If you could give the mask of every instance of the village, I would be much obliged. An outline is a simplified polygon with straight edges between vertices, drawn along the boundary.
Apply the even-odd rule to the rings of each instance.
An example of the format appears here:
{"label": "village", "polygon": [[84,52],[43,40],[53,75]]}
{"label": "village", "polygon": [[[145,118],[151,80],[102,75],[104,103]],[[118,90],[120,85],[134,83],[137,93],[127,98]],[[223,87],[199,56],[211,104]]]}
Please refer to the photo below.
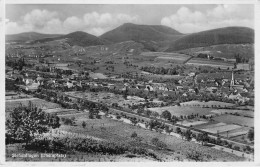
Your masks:
{"label": "village", "polygon": [[6,162],[130,162],[256,162],[255,118],[256,95],[255,56],[254,4],[141,4],[75,4],[6,4],[5,35],[4,57],[5,57],[5,156]]}

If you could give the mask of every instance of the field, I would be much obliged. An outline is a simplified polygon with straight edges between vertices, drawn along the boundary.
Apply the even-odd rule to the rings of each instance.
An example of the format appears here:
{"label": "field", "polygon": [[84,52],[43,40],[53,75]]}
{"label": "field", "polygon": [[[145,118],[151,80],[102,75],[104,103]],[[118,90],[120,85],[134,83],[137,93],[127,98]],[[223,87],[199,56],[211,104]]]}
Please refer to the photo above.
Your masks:
{"label": "field", "polygon": [[228,125],[225,123],[219,122],[221,123],[214,121],[213,122],[209,122],[204,124],[202,124],[195,126],[195,128],[200,129],[208,129],[220,126]]}
{"label": "field", "polygon": [[183,124],[182,125],[189,127],[190,126],[194,126],[204,124],[208,122],[209,121],[185,121],[181,123]]}
{"label": "field", "polygon": [[104,74],[100,73],[91,73],[88,75],[92,78],[105,79],[107,78]]}
{"label": "field", "polygon": [[229,124],[221,122],[211,121],[207,123],[194,125],[194,128],[202,130],[208,132],[218,134],[225,137],[229,137],[230,138],[247,134],[250,128],[237,125],[233,124]]}
{"label": "field", "polygon": [[250,68],[249,64],[244,64],[241,63],[237,64],[237,69],[240,70],[240,69],[245,70],[250,70]]}
{"label": "field", "polygon": [[123,95],[113,94],[115,93],[99,92],[94,93],[92,92],[66,92],[66,94],[72,96],[72,97],[83,98],[96,102],[104,103],[107,104],[112,105],[113,103],[117,103],[119,106],[124,107],[128,107],[128,104],[132,105],[133,104],[139,104],[144,102],[144,99],[135,97],[133,96],[128,96],[127,100],[124,99]]}
{"label": "field", "polygon": [[56,104],[57,103],[48,102],[44,100],[37,98],[30,98],[28,99],[23,99],[7,100],[5,101],[6,109],[6,111],[11,111],[15,108],[21,105],[26,106],[30,103],[29,102],[30,100],[33,104],[42,109],[59,108],[60,108],[60,105]]}
{"label": "field", "polygon": [[219,109],[215,110],[210,111],[217,114],[224,114],[228,113],[226,114],[232,113],[232,114],[236,113],[240,115],[249,117],[253,118],[254,116],[254,111],[250,110],[239,110],[225,109]]}
{"label": "field", "polygon": [[234,55],[238,53],[243,57],[252,58],[254,57],[254,45],[252,44],[222,44],[218,45],[214,45],[202,47],[197,47],[179,51],[179,52],[189,54],[194,54],[198,52],[207,51],[209,51],[211,55],[215,57],[230,58],[234,58]]}
{"label": "field", "polygon": [[223,61],[217,61],[204,59],[198,58],[193,58],[186,63],[187,64],[192,65],[205,66],[218,67],[222,69],[226,69],[228,68],[230,69],[234,67],[234,64],[225,62]]}
{"label": "field", "polygon": [[237,136],[239,136],[247,134],[249,130],[249,128],[245,127],[240,127],[242,128],[238,128],[233,130],[229,130],[228,133],[224,132],[220,133],[220,135],[225,136],[231,138]]}
{"label": "field", "polygon": [[231,124],[235,124],[243,126],[254,127],[254,119],[252,118],[244,117],[240,116],[228,115],[222,115],[220,116],[212,118],[215,120],[215,121],[227,123]]}
{"label": "field", "polygon": [[213,110],[209,108],[201,108],[187,107],[171,106],[168,107],[162,107],[152,108],[148,108],[149,110],[153,112],[158,112],[156,113],[161,114],[163,111],[168,110],[171,114],[180,117],[178,116],[184,115],[182,116],[186,115],[199,114],[199,116],[203,115],[207,115],[212,113],[209,111]]}
{"label": "field", "polygon": [[184,102],[179,104],[182,106],[194,106],[203,107],[207,107],[218,106],[216,107],[222,106],[220,107],[234,106],[234,104],[230,103],[228,103],[217,101],[199,102],[201,101],[190,101],[188,102]]}
{"label": "field", "polygon": [[145,52],[141,53],[141,56],[155,57],[154,61],[167,61],[173,63],[182,63],[189,58],[191,57],[189,56],[184,54],[174,53],[157,52]]}
{"label": "field", "polygon": [[147,72],[142,71],[141,73],[144,77],[145,75],[145,78],[150,79],[150,80],[163,78],[164,79],[179,79],[184,78],[184,76],[174,75],[168,75],[154,74]]}
{"label": "field", "polygon": [[[76,121],[76,126],[61,125],[60,130],[69,132],[82,134],[96,137],[100,139],[107,140],[111,140],[119,142],[128,142],[130,143],[134,141],[130,137],[133,132],[136,132],[141,141],[142,142],[138,144],[146,148],[151,149],[155,151],[157,155],[166,161],[174,161],[175,158],[178,157],[185,160],[185,154],[191,151],[196,150],[204,154],[212,156],[212,161],[231,161],[242,160],[241,157],[237,157],[231,154],[207,147],[199,145],[195,143],[188,142],[175,137],[148,130],[124,123],[120,121],[114,120],[104,117],[101,119],[88,119],[88,112],[84,115],[80,114],[79,116],[75,115]],[[165,142],[171,151],[165,151],[156,149],[151,143],[151,138],[157,137],[161,141]],[[84,130],[81,125],[84,120],[88,124]]]}
{"label": "field", "polygon": [[227,125],[215,126],[211,128],[201,129],[201,130],[212,133],[217,134],[215,133],[220,133],[225,132],[236,129],[241,128],[241,126],[230,124],[231,125]]}
{"label": "field", "polygon": [[69,109],[59,108],[55,108],[53,109],[47,109],[42,111],[46,111],[44,112],[54,114],[60,115],[69,114],[75,114],[81,112],[75,109]]}

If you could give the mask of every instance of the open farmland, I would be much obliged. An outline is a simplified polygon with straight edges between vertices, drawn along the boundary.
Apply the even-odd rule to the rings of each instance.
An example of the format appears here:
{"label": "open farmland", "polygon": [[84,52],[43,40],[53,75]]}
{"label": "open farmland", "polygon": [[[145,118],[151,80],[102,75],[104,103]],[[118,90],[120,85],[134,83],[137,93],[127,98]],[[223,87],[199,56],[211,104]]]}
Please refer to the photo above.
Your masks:
{"label": "open farmland", "polygon": [[210,122],[203,124],[202,124],[195,126],[195,128],[200,129],[208,129],[220,126],[228,125],[225,123],[219,122],[221,123],[214,121],[212,122],[211,120]]}
{"label": "open farmland", "polygon": [[170,61],[172,63],[182,63],[186,61],[186,60],[190,58],[190,56],[183,54],[176,53],[172,53],[156,52],[144,52],[140,54],[142,55],[140,56],[145,56],[152,57],[156,58],[153,60],[158,61]]}
{"label": "open farmland", "polygon": [[225,69],[230,68],[230,69],[234,67],[234,64],[225,62],[223,61],[218,61],[203,59],[197,58],[193,58],[186,63],[187,64],[192,65],[205,66],[218,67],[222,69]]}
{"label": "open farmland", "polygon": [[241,56],[250,58],[254,57],[254,44],[222,44],[218,45],[214,45],[201,47],[196,47],[178,51],[178,52],[188,54],[195,54],[198,52],[208,51],[210,54],[211,55],[215,57],[230,58],[234,58],[234,56],[235,54],[240,53]]}
{"label": "open farmland", "polygon": [[100,73],[91,73],[88,75],[92,78],[105,79],[107,78],[104,74]]}
{"label": "open farmland", "polygon": [[239,125],[243,126],[254,127],[254,119],[252,118],[244,117],[240,116],[228,115],[224,114],[226,115],[223,115],[216,117],[213,118],[214,120],[219,122],[230,123]]}
{"label": "open farmland", "polygon": [[237,69],[240,70],[240,69],[243,70],[250,70],[250,65],[246,63],[245,64],[239,63],[237,65]]}
{"label": "open farmland", "polygon": [[196,101],[190,101],[186,102],[180,103],[181,106],[192,106],[196,107],[194,106],[201,107],[214,107],[212,106],[216,107],[214,106],[220,107],[218,106],[222,107],[226,107],[233,106],[235,105],[231,103],[227,103],[218,101],[210,101],[206,102]]}
{"label": "open farmland", "polygon": [[161,114],[163,111],[168,110],[171,114],[179,117],[179,116],[183,115],[183,116],[187,115],[198,114],[199,116],[204,115],[212,114],[210,113],[211,109],[207,108],[198,108],[188,107],[172,106],[167,106],[169,107],[164,107],[148,108],[148,109],[153,112],[158,112],[156,113]]}
{"label": "open farmland", "polygon": [[144,102],[144,99],[142,98],[132,96],[128,96],[127,100],[125,99],[124,99],[123,95],[113,94],[115,93],[101,92],[66,92],[66,94],[72,96],[70,97],[84,98],[91,101],[95,102],[104,103],[110,105],[114,104],[112,103],[116,103],[120,106],[123,107],[127,107],[128,104],[139,104]]}
{"label": "open farmland", "polygon": [[187,127],[199,125],[207,123],[209,121],[186,121],[182,122],[182,125],[187,126]]}
{"label": "open farmland", "polygon": [[[236,155],[231,154],[194,143],[188,142],[178,138],[153,131],[124,123],[119,120],[113,120],[109,118],[103,117],[100,119],[88,119],[88,113],[83,114],[85,115],[80,114],[79,116],[75,115],[75,120],[76,126],[71,126],[63,125],[58,129],[64,132],[65,131],[72,133],[78,133],[87,136],[92,136],[99,139],[104,140],[110,140],[115,141],[119,143],[124,142],[122,143],[136,144],[134,140],[130,137],[133,132],[136,132],[139,139],[141,140],[138,144],[139,146],[142,145],[142,147],[153,150],[159,157],[166,161],[174,161],[176,157],[180,157],[182,159],[186,159],[185,154],[191,151],[195,150],[200,152],[204,155],[209,155],[212,157],[211,161],[234,161],[243,160],[243,158],[235,156]],[[151,144],[151,139],[155,137],[159,139],[159,140],[164,142],[171,151],[163,151],[158,149]],[[87,124],[86,128],[82,128],[81,124],[84,120]],[[70,117],[65,115],[64,115],[64,117]]]}
{"label": "open farmland", "polygon": [[61,115],[70,114],[74,114],[79,113],[81,112],[75,109],[71,109],[57,108],[52,109],[54,108],[51,109],[49,109],[43,110],[47,113]]}
{"label": "open farmland", "polygon": [[154,74],[147,72],[142,71],[141,73],[144,77],[145,75],[145,78],[150,79],[150,80],[163,78],[164,79],[179,79],[184,78],[184,76],[176,75],[168,75]]}
{"label": "open farmland", "polygon": [[6,111],[11,111],[15,108],[16,108],[21,105],[26,106],[30,103],[29,102],[30,100],[33,104],[34,105],[42,109],[59,108],[60,106],[60,105],[55,103],[49,102],[46,101],[38,98],[32,98],[28,99],[23,99],[7,100],[5,101],[6,109]]}
{"label": "open farmland", "polygon": [[219,133],[220,135],[231,138],[232,137],[239,136],[247,134],[250,128],[244,127],[240,127],[242,128],[232,129],[234,130],[229,130],[228,133],[226,132]]}
{"label": "open farmland", "polygon": [[230,113],[234,114],[236,113],[240,115],[253,118],[254,116],[254,111],[250,110],[239,110],[225,109],[219,109],[217,110],[212,110],[211,112],[218,114],[230,114]]}
{"label": "open farmland", "polygon": [[217,133],[227,132],[228,131],[241,128],[241,126],[231,124],[229,125],[223,125],[214,127],[214,126],[211,128],[201,129],[201,130],[212,133],[216,134]]}

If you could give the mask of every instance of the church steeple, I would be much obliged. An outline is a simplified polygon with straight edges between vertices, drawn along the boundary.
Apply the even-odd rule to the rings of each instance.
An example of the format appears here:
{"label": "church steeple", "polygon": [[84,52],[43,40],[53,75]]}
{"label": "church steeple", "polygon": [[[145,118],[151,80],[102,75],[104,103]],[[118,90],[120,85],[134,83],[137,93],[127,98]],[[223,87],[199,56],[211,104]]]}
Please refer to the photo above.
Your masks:
{"label": "church steeple", "polygon": [[234,85],[234,75],[232,70],[232,75],[230,85],[230,87],[233,87]]}

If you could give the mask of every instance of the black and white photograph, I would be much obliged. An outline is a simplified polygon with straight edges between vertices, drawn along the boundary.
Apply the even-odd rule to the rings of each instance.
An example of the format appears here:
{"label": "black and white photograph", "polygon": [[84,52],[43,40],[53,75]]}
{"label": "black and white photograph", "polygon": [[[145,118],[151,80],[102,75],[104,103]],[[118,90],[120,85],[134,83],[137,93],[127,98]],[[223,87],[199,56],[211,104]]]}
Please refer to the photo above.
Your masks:
{"label": "black and white photograph", "polygon": [[47,3],[10,3],[5,1],[5,16],[2,20],[4,25],[4,37],[2,61],[4,89],[2,116],[4,121],[2,141],[5,151],[4,162],[110,162],[175,162],[179,163],[192,162],[241,162],[254,163],[256,158],[255,121],[255,105],[257,101],[255,97],[255,72],[257,68],[255,61],[256,1],[226,4],[222,1],[214,3],[183,3],[135,3],[88,3]]}

